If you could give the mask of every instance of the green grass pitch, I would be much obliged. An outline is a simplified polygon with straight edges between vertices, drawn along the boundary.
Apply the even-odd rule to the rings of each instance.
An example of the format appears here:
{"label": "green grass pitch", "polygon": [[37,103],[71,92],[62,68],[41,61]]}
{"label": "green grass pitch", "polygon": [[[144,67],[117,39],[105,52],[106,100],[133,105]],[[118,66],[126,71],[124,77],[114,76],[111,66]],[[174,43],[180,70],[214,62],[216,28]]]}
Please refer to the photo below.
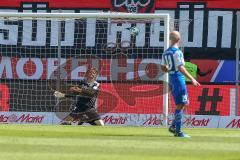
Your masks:
{"label": "green grass pitch", "polygon": [[174,137],[168,132],[166,128],[157,128],[151,127],[147,128],[141,127],[105,127],[83,126],[61,126],[39,125],[0,125],[0,160],[84,160],[134,160],[150,160],[154,159],[163,160],[240,160],[240,129],[184,129],[193,138],[178,138]]}

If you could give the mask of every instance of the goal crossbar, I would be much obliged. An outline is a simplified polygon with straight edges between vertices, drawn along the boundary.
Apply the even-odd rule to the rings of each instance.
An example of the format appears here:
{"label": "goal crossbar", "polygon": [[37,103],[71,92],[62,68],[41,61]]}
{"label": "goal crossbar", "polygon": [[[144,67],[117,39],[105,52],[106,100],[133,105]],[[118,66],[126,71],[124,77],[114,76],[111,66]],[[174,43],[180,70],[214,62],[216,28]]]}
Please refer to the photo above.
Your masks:
{"label": "goal crossbar", "polygon": [[98,13],[27,13],[21,12],[23,13],[13,12],[0,12],[0,17],[23,18],[63,18],[128,18],[126,19],[131,18],[142,19],[146,18],[150,19],[159,18],[164,18],[169,19],[169,14],[162,14],[158,13],[154,14],[148,13],[140,13],[136,14],[132,13],[114,13],[116,12],[110,13],[106,13],[102,12]]}
{"label": "goal crossbar", "polygon": [[[26,19],[58,19],[56,20],[69,19],[94,18],[99,19],[103,18],[104,19],[127,19],[125,20],[131,19],[135,19],[140,20],[139,24],[140,22],[141,24],[141,19],[152,19],[153,21],[156,19],[160,19],[164,21],[164,44],[163,49],[166,50],[169,46],[169,38],[170,18],[169,14],[153,13],[136,13],[138,14],[130,13],[114,13],[116,12],[110,13],[103,13],[105,12],[97,13],[46,13],[27,13],[21,12],[23,13],[13,12],[0,12],[0,19],[4,19],[2,20],[9,19],[19,18]],[[165,125],[167,125],[168,111],[168,88],[164,88],[165,92],[163,96],[163,104],[159,104],[159,106],[163,105],[163,114],[165,118]],[[61,55],[61,32],[59,32],[58,41],[58,55]],[[165,82],[168,82],[167,73],[164,79]],[[169,86],[165,85],[163,86],[167,87]],[[59,24],[61,23],[58,20]],[[60,29],[60,24],[59,27]]]}

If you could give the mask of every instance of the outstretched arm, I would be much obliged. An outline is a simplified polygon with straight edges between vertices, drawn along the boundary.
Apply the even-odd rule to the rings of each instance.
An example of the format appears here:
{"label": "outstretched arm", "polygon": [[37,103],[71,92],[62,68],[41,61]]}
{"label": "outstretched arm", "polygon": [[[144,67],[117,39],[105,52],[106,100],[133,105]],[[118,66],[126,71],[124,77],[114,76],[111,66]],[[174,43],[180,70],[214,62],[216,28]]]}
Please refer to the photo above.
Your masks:
{"label": "outstretched arm", "polygon": [[91,97],[95,96],[98,92],[98,90],[97,89],[89,88],[82,88],[75,86],[73,87],[71,87],[70,90],[71,92],[77,95],[87,96]]}
{"label": "outstretched arm", "polygon": [[94,89],[88,88],[90,89],[84,89],[74,86],[75,87],[71,87],[69,91],[72,93],[65,93],[67,94],[57,91],[54,92],[54,96],[57,98],[70,98],[78,96],[82,96],[91,97],[95,96],[98,92],[99,91]]}

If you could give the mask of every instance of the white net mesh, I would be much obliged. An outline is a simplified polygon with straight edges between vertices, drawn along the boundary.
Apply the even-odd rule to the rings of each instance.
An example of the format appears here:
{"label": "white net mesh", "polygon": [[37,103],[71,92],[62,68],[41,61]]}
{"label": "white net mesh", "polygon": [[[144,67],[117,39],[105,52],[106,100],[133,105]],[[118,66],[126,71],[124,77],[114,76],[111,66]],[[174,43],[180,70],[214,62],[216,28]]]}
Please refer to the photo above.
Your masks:
{"label": "white net mesh", "polygon": [[[10,18],[1,19],[0,24],[0,67],[1,88],[6,88],[2,93],[1,110],[17,111],[50,112],[56,111],[55,105],[57,101],[53,94],[53,90],[59,90],[66,93],[70,84],[76,84],[83,79],[86,70],[90,67],[96,67],[99,71],[98,80],[101,84],[100,92],[98,98],[97,105],[100,113],[131,113],[162,114],[163,108],[162,73],[160,69],[161,54],[167,42],[164,39],[166,32],[166,22],[164,18],[155,19],[121,18],[116,19],[104,18],[89,18],[85,19],[69,18],[60,20],[48,18]],[[62,103],[68,111],[69,106],[72,101],[67,100]]]}

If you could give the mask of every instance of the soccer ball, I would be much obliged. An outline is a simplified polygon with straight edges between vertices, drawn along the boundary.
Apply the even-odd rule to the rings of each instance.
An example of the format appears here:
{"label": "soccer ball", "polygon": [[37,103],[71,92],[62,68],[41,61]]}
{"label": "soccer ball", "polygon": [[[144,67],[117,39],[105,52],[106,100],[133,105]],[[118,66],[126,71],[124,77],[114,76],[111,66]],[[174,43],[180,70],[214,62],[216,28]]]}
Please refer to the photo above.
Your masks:
{"label": "soccer ball", "polygon": [[139,33],[139,29],[136,27],[130,27],[129,30],[131,35],[133,36],[137,36]]}

